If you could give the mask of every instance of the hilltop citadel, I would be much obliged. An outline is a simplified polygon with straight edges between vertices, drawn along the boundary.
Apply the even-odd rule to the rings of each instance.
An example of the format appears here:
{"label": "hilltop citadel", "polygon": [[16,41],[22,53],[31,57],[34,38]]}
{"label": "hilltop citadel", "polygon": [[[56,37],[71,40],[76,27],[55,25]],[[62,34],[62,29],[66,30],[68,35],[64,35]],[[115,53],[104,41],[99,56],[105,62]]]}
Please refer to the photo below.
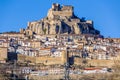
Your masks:
{"label": "hilltop citadel", "polygon": [[93,21],[89,20],[86,20],[78,18],[74,13],[74,9],[73,6],[65,6],[67,5],[60,6],[60,4],[54,4],[53,3],[52,8],[50,8],[48,12],[47,17],[44,18],[40,20],[32,22],[28,22],[27,29],[21,29],[20,31],[21,33],[25,33],[25,35],[29,36],[35,34],[43,35],[44,34],[53,34],[51,35],[55,34],[53,35],[60,34],[95,34],[97,35],[101,33],[98,30],[94,29]]}

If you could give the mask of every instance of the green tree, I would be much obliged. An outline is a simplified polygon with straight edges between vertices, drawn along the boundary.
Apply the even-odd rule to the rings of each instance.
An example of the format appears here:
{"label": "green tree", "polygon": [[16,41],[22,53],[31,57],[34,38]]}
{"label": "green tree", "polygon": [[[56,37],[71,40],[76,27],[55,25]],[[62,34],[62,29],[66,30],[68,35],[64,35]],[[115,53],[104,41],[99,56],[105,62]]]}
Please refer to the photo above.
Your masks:
{"label": "green tree", "polygon": [[44,34],[46,34],[47,29],[45,27],[43,30]]}

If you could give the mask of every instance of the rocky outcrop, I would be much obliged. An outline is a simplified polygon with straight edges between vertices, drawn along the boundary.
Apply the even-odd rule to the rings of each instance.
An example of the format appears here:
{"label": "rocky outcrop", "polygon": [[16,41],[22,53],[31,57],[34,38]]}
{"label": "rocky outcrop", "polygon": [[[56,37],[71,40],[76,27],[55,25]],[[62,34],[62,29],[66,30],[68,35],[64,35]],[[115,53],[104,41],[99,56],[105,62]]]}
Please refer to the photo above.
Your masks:
{"label": "rocky outcrop", "polygon": [[50,8],[48,12],[47,17],[44,18],[38,21],[33,22],[29,22],[28,25],[27,29],[23,31],[24,30],[20,31],[23,33],[23,32],[28,34],[32,32],[34,34],[100,34],[100,32],[98,30],[94,29],[93,25],[93,21],[89,20],[84,20],[83,18],[81,19],[75,16],[74,13],[74,8],[71,6],[66,6],[68,5],[64,6],[65,5],[61,6],[59,5],[61,4],[54,4],[53,3],[52,8]]}

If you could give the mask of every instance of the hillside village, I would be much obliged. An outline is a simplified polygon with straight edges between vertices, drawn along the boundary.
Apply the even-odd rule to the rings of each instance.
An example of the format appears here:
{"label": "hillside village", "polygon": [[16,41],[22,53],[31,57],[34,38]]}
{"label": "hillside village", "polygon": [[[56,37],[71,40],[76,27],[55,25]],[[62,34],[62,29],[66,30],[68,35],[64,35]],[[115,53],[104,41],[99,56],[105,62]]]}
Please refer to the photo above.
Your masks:
{"label": "hillside village", "polygon": [[[99,67],[99,72],[101,71],[100,70],[104,72],[103,68],[111,68],[115,65],[114,60],[119,60],[120,52],[120,39],[118,38],[105,38],[101,35],[99,31],[94,28],[93,21],[87,20],[81,21],[83,20],[79,18],[74,15],[74,13],[73,6],[64,6],[60,7],[60,4],[53,4],[49,11],[48,12],[47,17],[41,20],[33,22],[28,22],[28,24],[27,29],[21,29],[19,33],[6,33],[0,34],[0,63],[4,63],[5,64],[11,61],[12,62],[16,61],[20,66],[19,70],[29,70],[21,72],[26,75],[27,74],[28,76],[28,74],[33,77],[34,75],[51,74],[64,74],[64,68],[65,64],[69,64],[68,70],[69,68],[70,72],[71,73],[77,71],[81,72],[81,69],[85,74],[85,68],[90,67]],[[22,68],[24,67],[21,65],[26,63],[26,69]],[[31,70],[35,69],[35,71]]]}

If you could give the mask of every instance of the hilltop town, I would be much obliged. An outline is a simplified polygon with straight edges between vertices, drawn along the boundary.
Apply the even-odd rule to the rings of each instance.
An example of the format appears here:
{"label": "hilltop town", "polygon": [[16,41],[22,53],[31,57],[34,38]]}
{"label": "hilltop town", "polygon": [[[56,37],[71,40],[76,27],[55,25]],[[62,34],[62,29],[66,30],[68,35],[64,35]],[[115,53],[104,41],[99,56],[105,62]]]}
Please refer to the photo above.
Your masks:
{"label": "hilltop town", "polygon": [[[24,75],[25,76],[29,76],[29,78],[39,79],[45,75],[59,75],[58,79],[59,78],[61,78],[65,77],[64,74],[69,75],[73,74],[78,75],[82,74],[95,73],[108,73],[107,68],[111,68],[116,65],[115,64],[115,60],[119,60],[120,54],[120,38],[104,38],[100,33],[100,31],[96,30],[94,27],[93,21],[89,20],[82,19],[78,17],[74,14],[74,8],[73,6],[65,5],[61,6],[60,4],[56,3],[54,3],[50,9],[48,11],[47,17],[37,21],[30,22],[29,21],[26,29],[20,29],[20,32],[16,33],[6,33],[0,34],[0,63],[5,64],[4,67],[6,70],[6,72],[13,73],[15,68],[16,70],[14,74],[15,76],[16,74],[19,78],[20,73]],[[11,64],[12,61],[14,65],[9,66],[9,69],[5,65],[7,64]],[[69,77],[74,78],[74,75]],[[69,69],[69,74],[67,74],[67,73]]]}

